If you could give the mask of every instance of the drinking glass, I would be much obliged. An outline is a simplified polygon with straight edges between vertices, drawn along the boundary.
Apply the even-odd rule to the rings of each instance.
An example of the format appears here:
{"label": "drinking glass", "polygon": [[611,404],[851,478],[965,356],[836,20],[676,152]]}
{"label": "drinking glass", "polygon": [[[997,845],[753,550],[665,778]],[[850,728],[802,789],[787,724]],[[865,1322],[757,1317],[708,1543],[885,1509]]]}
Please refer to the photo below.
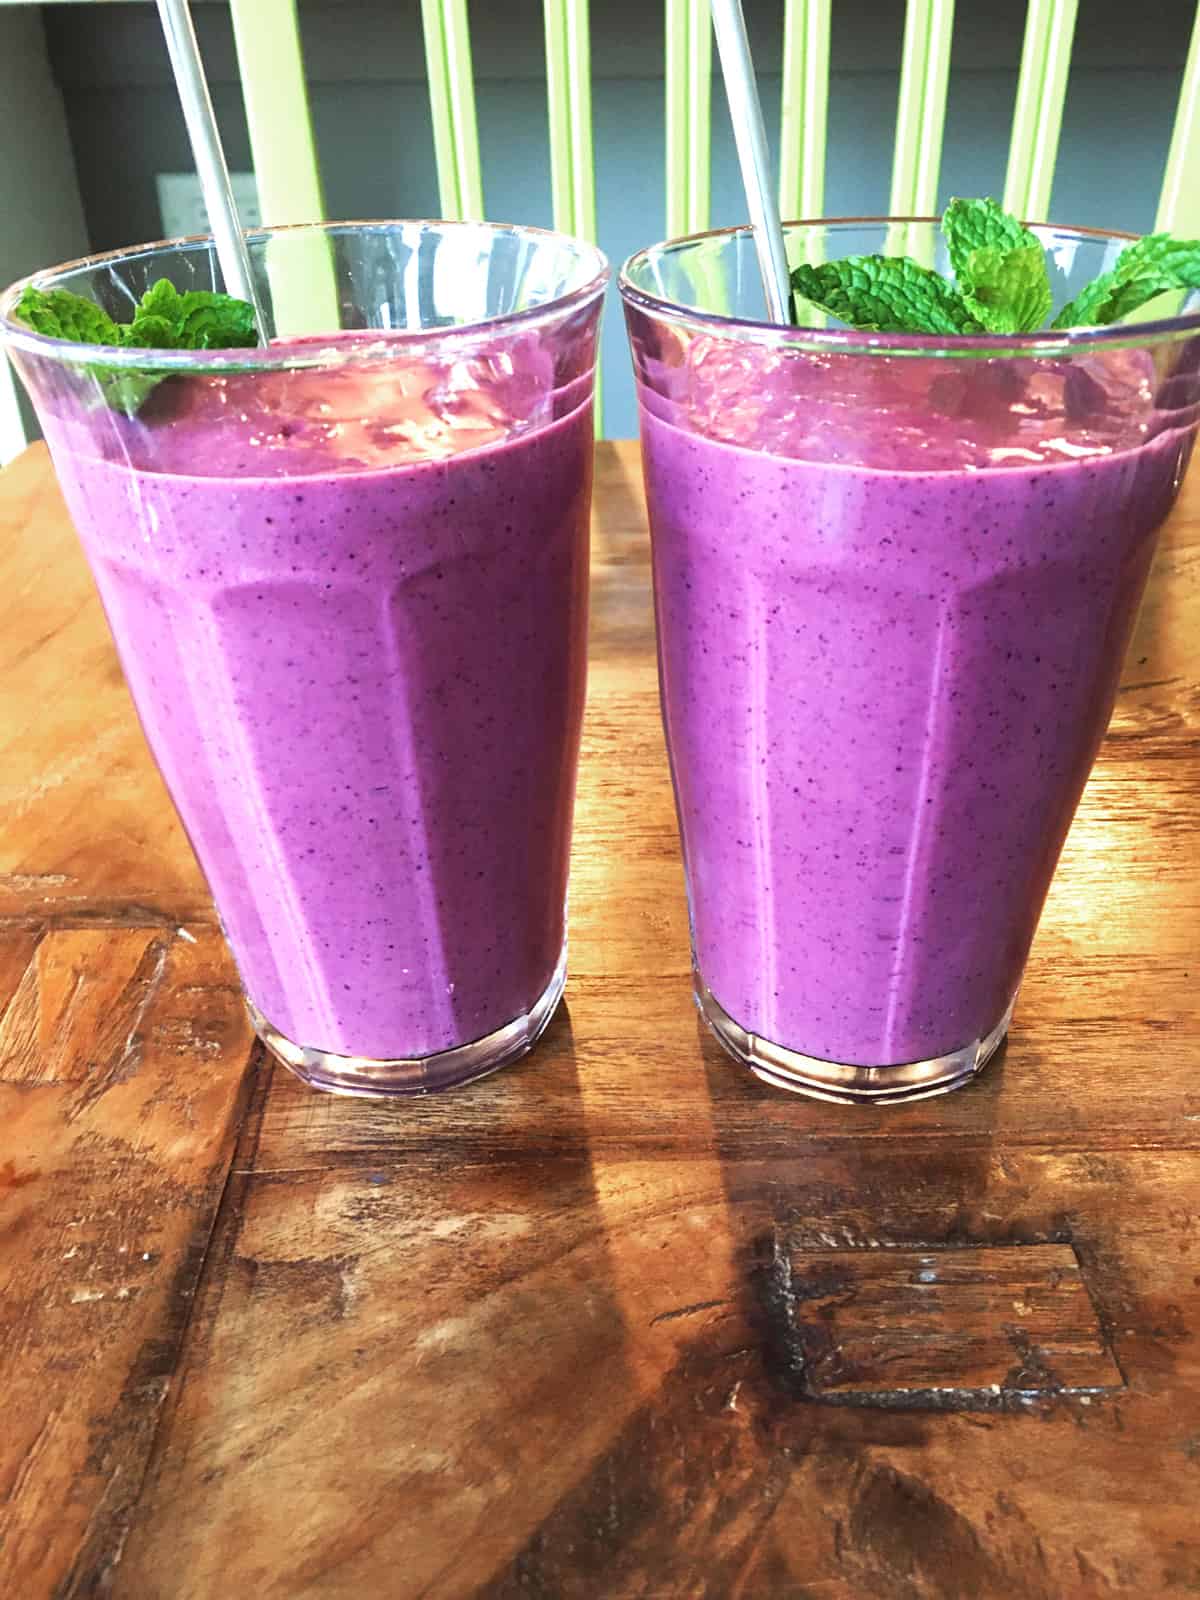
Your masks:
{"label": "drinking glass", "polygon": [[[67,343],[33,334],[15,314],[22,284],[0,298],[0,331],[35,405],[99,590],[144,730],[211,888],[261,1039],[310,1085],[352,1093],[410,1093],[445,1087],[485,1074],[530,1048],[550,1019],[565,985],[568,858],[584,689],[594,360],[606,262],[591,245],[540,230],[475,222],[400,221],[260,230],[247,240],[272,339],[250,350],[136,350]],[[36,288],[73,290],[124,322],[149,286],[164,278],[182,292],[221,284],[211,238],[142,246],[35,274]]]}
{"label": "drinking glass", "polygon": [[[637,382],[652,545],[662,707],[685,863],[698,1009],[727,1051],[773,1084],[832,1100],[899,1100],[946,1091],[978,1074],[1004,1036],[1050,879],[1112,708],[1121,666],[1161,524],[1174,500],[1196,435],[1200,295],[1178,296],[1155,321],[1007,338],[872,334],[831,326],[809,308],[804,328],[768,324],[751,233],[743,228],[669,241],[633,255],[620,278]],[[873,252],[906,253],[947,270],[936,222],[887,218],[790,224],[785,231],[791,263]],[[1125,236],[1040,227],[1057,305],[1115,262]]]}

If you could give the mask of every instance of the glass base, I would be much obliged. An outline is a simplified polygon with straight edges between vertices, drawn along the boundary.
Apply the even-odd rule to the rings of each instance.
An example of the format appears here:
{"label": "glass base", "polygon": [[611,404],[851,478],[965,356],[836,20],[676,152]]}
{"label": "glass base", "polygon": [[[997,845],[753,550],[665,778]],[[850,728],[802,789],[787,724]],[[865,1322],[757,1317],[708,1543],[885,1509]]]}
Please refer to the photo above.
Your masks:
{"label": "glass base", "polygon": [[337,1094],[376,1097],[416,1095],[452,1088],[483,1077],[528,1053],[549,1024],[562,996],[567,974],[567,953],[565,944],[551,980],[528,1011],[480,1039],[421,1058],[378,1059],[343,1055],[299,1045],[280,1034],[247,997],[247,1006],[258,1036],[276,1058],[310,1087]]}
{"label": "glass base", "polygon": [[1007,1031],[1015,1002],[1015,996],[996,1025],[984,1036],[949,1053],[922,1061],[878,1067],[843,1064],[801,1054],[747,1032],[720,1005],[697,970],[694,975],[694,995],[701,1016],[726,1051],[768,1084],[806,1096],[839,1103],[896,1103],[944,1094],[967,1083],[980,1074],[998,1048]]}

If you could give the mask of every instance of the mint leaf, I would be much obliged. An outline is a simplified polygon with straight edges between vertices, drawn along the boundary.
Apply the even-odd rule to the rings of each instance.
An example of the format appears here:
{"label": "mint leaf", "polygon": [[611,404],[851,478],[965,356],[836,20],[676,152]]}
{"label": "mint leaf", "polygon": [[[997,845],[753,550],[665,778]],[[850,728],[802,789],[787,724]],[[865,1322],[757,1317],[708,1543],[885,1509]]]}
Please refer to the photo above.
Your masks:
{"label": "mint leaf", "polygon": [[253,307],[247,302],[226,295],[208,291],[188,291],[180,294],[168,280],[159,280],[143,296],[127,329],[124,342],[129,346],[186,349],[221,349],[253,346],[258,343]]}
{"label": "mint leaf", "polygon": [[800,264],[790,272],[793,292],[858,330],[884,332],[918,332],[949,335],[983,332],[983,326],[954,288],[938,274],[907,257],[851,256],[818,265]]}
{"label": "mint leaf", "polygon": [[959,289],[968,306],[990,333],[1011,334],[1038,329],[1051,309],[1052,299],[1043,247],[1037,237],[992,199],[954,199],[948,203],[942,221],[942,230]]}
{"label": "mint leaf", "polygon": [[[259,344],[254,309],[248,302],[212,291],[187,291],[180,294],[168,280],[159,280],[143,295],[129,324],[118,324],[93,302],[63,289],[43,291],[27,285],[13,314],[38,334],[71,341],[151,350],[247,348]],[[91,364],[85,369],[96,380],[105,404],[132,417],[166,373]]]}
{"label": "mint leaf", "polygon": [[968,260],[972,252],[983,249],[1006,251],[1035,247],[1040,251],[1042,247],[1035,235],[991,198],[975,199],[952,198],[948,204],[942,218],[941,227],[955,275],[960,280],[969,272]]}
{"label": "mint leaf", "polygon": [[38,334],[79,342],[159,349],[228,349],[255,346],[258,340],[254,309],[248,302],[213,291],[188,291],[180,294],[168,280],[159,280],[143,295],[129,324],[118,324],[96,304],[63,288],[45,291],[27,285],[13,314]]}
{"label": "mint leaf", "polygon": [[1022,245],[1016,248],[987,247],[970,250],[958,275],[959,286],[967,305],[989,332],[1008,335],[1040,328],[1053,305],[1043,247],[1035,240],[1031,246]]}
{"label": "mint leaf", "polygon": [[181,296],[182,316],[178,331],[182,348],[228,349],[258,346],[259,342],[254,310],[250,303],[227,295],[192,291]]}
{"label": "mint leaf", "polygon": [[173,325],[176,320],[176,308],[181,297],[171,282],[165,279],[160,279],[144,292],[135,309],[132,321],[135,325],[139,319],[146,317],[161,317]]}
{"label": "mint leaf", "polygon": [[1164,292],[1200,288],[1200,241],[1175,240],[1166,232],[1146,236],[1126,247],[1112,270],[1096,279],[1060,310],[1052,325],[1055,330],[1081,326],[1107,325],[1128,315]]}
{"label": "mint leaf", "polygon": [[122,329],[99,306],[66,290],[56,289],[44,291],[27,284],[14,310],[14,315],[34,331],[45,336],[76,342],[113,345],[122,343]]}
{"label": "mint leaf", "polygon": [[179,347],[177,327],[173,321],[163,316],[145,315],[139,310],[132,323],[122,328],[122,343],[134,348],[175,349]]}

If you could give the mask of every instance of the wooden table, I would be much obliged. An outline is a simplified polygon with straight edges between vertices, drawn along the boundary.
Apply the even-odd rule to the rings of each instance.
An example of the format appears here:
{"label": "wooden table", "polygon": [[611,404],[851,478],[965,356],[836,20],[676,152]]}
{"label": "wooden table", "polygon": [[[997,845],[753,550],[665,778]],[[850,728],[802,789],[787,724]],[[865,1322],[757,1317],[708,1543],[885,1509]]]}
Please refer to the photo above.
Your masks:
{"label": "wooden table", "polygon": [[764,1088],[721,1056],[692,1011],[681,873],[657,709],[643,505],[633,445],[600,447],[591,690],[577,831],[569,999],[532,1059],[468,1090],[394,1106],[310,1093],[255,1047],[203,883],[139,735],[104,622],[40,446],[7,471],[0,494],[3,627],[0,885],[0,1593],[8,1600],[108,1594],[129,1600],[295,1597],[1033,1597],[1194,1594],[1200,1587],[1200,485],[1196,474],[1165,536],[1114,720],[1051,895],[1006,1053],[974,1088],[908,1107],[858,1110],[812,1103]]}

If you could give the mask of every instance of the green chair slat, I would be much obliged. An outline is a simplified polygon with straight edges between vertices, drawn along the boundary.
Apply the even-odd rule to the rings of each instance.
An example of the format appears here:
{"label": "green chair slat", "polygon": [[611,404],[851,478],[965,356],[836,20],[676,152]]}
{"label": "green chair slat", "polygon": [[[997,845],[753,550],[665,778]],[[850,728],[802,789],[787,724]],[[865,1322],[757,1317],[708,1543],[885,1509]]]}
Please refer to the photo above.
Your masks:
{"label": "green chair slat", "polygon": [[484,210],[469,27],[465,0],[422,0],[422,15],[440,203],[443,216],[449,219],[483,218]]}
{"label": "green chair slat", "polygon": [[1190,237],[1200,237],[1200,6],[1198,6],[1192,32],[1158,206],[1155,228]]}
{"label": "green chair slat", "polygon": [[[269,226],[321,221],[325,212],[304,68],[296,0],[231,0],[231,13],[262,221]],[[283,236],[271,241],[267,260],[277,332],[290,335],[320,332],[338,324],[338,299],[326,240],[318,236]]]}
{"label": "green chair slat", "polygon": [[787,0],[784,23],[779,193],[782,216],[786,219],[816,218],[823,215],[828,106],[831,0]]}
{"label": "green chair slat", "polygon": [[954,0],[909,0],[905,23],[889,210],[895,216],[929,215],[936,210],[954,17]]}
{"label": "green chair slat", "polygon": [[671,236],[701,231],[709,227],[711,180],[711,107],[712,29],[708,0],[665,0],[666,44],[665,76],[666,114],[666,233]]}
{"label": "green chair slat", "polygon": [[544,5],[551,174],[554,223],[559,230],[594,241],[596,236],[594,161],[592,128],[589,0],[546,0]]}
{"label": "green chair slat", "polygon": [[1029,0],[1004,191],[1004,208],[1026,221],[1048,221],[1078,5],[1078,0]]}

